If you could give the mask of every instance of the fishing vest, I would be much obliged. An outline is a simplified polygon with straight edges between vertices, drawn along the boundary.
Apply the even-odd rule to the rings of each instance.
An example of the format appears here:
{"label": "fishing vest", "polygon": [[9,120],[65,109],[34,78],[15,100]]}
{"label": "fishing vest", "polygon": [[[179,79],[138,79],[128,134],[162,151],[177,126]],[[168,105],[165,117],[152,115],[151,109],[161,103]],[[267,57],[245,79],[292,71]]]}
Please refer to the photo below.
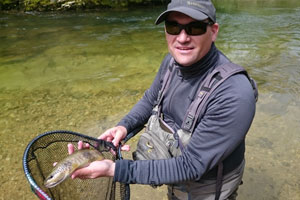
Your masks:
{"label": "fishing vest", "polygon": [[[231,62],[218,66],[210,73],[206,77],[200,85],[197,91],[197,95],[192,102],[184,115],[184,119],[179,130],[175,131],[163,121],[161,110],[161,104],[165,94],[170,84],[172,76],[173,76],[175,69],[172,67],[174,63],[174,58],[171,58],[168,68],[164,76],[161,88],[158,95],[157,101],[152,111],[152,115],[149,119],[144,133],[142,133],[137,145],[137,150],[133,154],[133,160],[140,160],[166,159],[170,158],[180,156],[186,146],[190,140],[198,120],[202,118],[208,102],[208,98],[216,88],[232,75],[240,73],[245,74],[252,86],[256,100],[257,100],[258,94],[256,83],[248,74],[244,68]],[[218,199],[221,191],[222,181],[223,164],[221,160],[218,165],[217,178],[216,199]]]}
{"label": "fishing vest", "polygon": [[161,88],[158,95],[157,101],[152,111],[152,114],[147,123],[145,132],[140,137],[137,148],[133,155],[134,159],[138,160],[159,159],[164,159],[179,156],[184,148],[188,143],[196,126],[198,119],[202,118],[208,102],[207,100],[214,90],[228,78],[234,74],[243,73],[249,80],[252,86],[256,100],[257,100],[258,96],[257,86],[255,82],[248,74],[244,68],[231,62],[218,66],[209,74],[206,77],[199,86],[196,97],[190,105],[185,115],[180,129],[176,131],[176,132],[165,123],[162,118],[161,105],[164,95],[168,88],[171,81],[171,78],[175,70],[173,68],[174,58],[171,57],[168,68],[164,76]]}

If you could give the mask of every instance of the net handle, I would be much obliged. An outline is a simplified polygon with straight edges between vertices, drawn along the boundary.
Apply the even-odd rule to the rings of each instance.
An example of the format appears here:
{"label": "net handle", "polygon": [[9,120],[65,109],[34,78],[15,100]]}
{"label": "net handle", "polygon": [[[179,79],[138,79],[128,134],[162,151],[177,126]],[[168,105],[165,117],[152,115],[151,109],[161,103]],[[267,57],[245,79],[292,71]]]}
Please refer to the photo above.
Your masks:
{"label": "net handle", "polygon": [[140,126],[136,128],[132,131],[128,133],[126,137],[124,138],[122,142],[123,144],[127,142],[127,141],[133,137],[144,128],[144,125]]}

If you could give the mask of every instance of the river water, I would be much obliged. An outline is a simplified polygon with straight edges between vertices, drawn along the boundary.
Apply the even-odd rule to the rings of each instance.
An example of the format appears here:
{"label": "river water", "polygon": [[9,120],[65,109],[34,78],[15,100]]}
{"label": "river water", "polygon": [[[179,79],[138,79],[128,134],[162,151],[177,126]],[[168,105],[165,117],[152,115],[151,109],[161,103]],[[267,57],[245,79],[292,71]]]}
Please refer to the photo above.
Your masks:
{"label": "river water", "polygon": [[[0,13],[0,20],[0,148],[0,200],[13,199],[35,199],[24,176],[22,166],[22,155],[27,144],[36,136],[46,131],[60,129],[72,130],[97,137],[101,132],[117,123],[141,97],[152,81],[167,50],[162,25],[155,26],[154,21],[163,8],[156,8],[106,11],[55,13]],[[233,61],[245,67],[258,84],[260,94],[255,119],[247,137],[246,165],[244,184],[240,187],[239,199],[256,200],[272,200],[276,199],[289,200],[300,200],[300,194],[300,77],[300,2],[296,0],[287,1],[271,0],[267,1],[216,0],[220,30],[216,46],[221,50]],[[165,199],[165,187],[154,190],[149,187],[135,185],[132,190],[132,199]],[[136,138],[131,143],[136,143]]]}

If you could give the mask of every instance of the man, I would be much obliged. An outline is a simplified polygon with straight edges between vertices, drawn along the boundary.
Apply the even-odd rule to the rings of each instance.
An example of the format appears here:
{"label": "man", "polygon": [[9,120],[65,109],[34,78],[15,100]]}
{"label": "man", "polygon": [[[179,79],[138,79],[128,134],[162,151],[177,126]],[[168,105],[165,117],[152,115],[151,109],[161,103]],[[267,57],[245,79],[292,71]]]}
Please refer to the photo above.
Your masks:
{"label": "man", "polygon": [[[180,137],[176,141],[180,143],[180,153],[171,152],[171,156],[164,159],[128,160],[119,160],[115,163],[109,160],[92,162],[88,167],[74,171],[72,178],[95,178],[105,176],[113,176],[115,181],[132,184],[133,183],[156,185],[168,184],[168,199],[199,199],[203,200],[218,199],[235,199],[237,189],[241,182],[244,169],[245,136],[252,122],[255,111],[255,96],[249,80],[243,73],[237,73],[230,77],[221,84],[210,94],[202,111],[203,115],[199,115],[197,122],[187,142],[182,142]],[[168,5],[168,9],[157,18],[156,25],[165,21],[165,32],[169,53],[163,61],[154,81],[143,97],[123,119],[115,126],[104,133],[98,138],[113,142],[116,147],[123,138],[132,130],[148,122],[147,129],[158,135],[162,132],[171,132],[178,135],[184,121],[187,110],[198,94],[199,86],[210,73],[218,66],[231,63],[216,47],[214,43],[218,34],[219,26],[216,22],[215,9],[210,0],[174,0]],[[171,73],[167,86],[163,89],[164,77],[170,67]],[[161,127],[161,122],[169,130],[163,131]],[[152,121],[152,116],[157,118],[159,123]],[[69,152],[73,153],[73,147],[69,145]],[[79,148],[83,148],[83,144],[79,142]],[[123,146],[122,150],[128,150],[127,146]],[[152,148],[151,144],[146,144]]]}

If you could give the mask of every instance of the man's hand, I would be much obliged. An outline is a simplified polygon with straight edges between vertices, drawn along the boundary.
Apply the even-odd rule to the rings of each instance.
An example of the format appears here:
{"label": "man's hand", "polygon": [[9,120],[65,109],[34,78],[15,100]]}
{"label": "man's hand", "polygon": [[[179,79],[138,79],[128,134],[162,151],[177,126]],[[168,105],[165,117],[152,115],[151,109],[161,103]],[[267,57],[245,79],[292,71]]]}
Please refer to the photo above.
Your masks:
{"label": "man's hand", "polygon": [[[111,128],[107,130],[101,135],[97,138],[100,139],[105,140],[109,142],[111,142],[117,147],[118,147],[121,140],[125,138],[127,134],[127,129],[123,126],[118,126]],[[128,145],[123,145],[121,148],[122,151],[128,151],[130,150],[130,146]]]}
{"label": "man's hand", "polygon": [[115,163],[111,160],[103,160],[101,161],[95,161],[91,163],[87,166],[83,168],[81,168],[75,171],[74,172],[71,177],[72,179],[76,178],[85,179],[93,179],[101,177],[113,177],[114,175],[115,167]]}
{"label": "man's hand", "polygon": [[[85,179],[92,179],[102,177],[110,177],[114,176],[115,167],[115,163],[111,160],[106,159],[106,160],[99,161],[95,161],[86,166],[86,167],[75,170],[71,176],[72,179],[76,178]],[[78,149],[82,149],[89,148],[89,144],[86,144],[81,141],[79,141],[78,144]],[[74,152],[74,147],[72,144],[68,144],[68,153],[71,154]]]}

